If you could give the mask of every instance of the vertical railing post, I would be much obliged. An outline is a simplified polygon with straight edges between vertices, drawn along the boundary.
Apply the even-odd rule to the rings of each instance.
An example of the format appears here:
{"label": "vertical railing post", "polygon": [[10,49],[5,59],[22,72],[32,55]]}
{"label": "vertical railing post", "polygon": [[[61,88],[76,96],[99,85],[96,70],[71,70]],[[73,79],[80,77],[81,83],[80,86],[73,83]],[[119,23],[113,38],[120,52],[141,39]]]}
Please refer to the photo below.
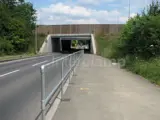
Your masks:
{"label": "vertical railing post", "polygon": [[64,60],[66,59],[62,59],[61,70],[61,81],[62,79],[61,86],[61,97],[62,99],[63,91],[63,83],[64,75],[63,77],[64,71]]}
{"label": "vertical railing post", "polygon": [[69,84],[71,80],[72,68],[71,62],[72,54],[69,58],[69,66],[70,70],[69,77]]}
{"label": "vertical railing post", "polygon": [[75,54],[73,54],[73,76],[75,72]]}
{"label": "vertical railing post", "polygon": [[70,66],[70,71],[72,67],[71,62],[72,58],[71,60],[72,56],[70,56],[69,64]]}
{"label": "vertical railing post", "polygon": [[64,69],[63,71],[64,67],[63,64],[64,66],[64,59],[62,59],[61,70],[61,80],[63,80],[63,75]]}
{"label": "vertical railing post", "polygon": [[76,63],[76,52],[74,55],[74,66]]}
{"label": "vertical railing post", "polygon": [[44,66],[41,66],[41,106],[42,116],[42,120],[45,120],[45,73]]}

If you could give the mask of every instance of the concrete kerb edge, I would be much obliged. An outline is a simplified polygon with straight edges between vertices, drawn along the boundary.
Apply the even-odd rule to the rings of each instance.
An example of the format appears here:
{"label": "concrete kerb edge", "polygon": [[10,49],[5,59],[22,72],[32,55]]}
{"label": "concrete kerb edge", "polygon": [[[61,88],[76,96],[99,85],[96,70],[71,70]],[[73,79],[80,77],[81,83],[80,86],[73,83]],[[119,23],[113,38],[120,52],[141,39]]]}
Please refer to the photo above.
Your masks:
{"label": "concrete kerb edge", "polygon": [[12,62],[15,63],[13,62],[18,62],[32,59],[37,59],[35,58],[42,57],[49,56],[49,54],[40,54],[42,55],[29,56],[24,58],[20,58],[7,60],[0,60],[0,64],[7,64]]}

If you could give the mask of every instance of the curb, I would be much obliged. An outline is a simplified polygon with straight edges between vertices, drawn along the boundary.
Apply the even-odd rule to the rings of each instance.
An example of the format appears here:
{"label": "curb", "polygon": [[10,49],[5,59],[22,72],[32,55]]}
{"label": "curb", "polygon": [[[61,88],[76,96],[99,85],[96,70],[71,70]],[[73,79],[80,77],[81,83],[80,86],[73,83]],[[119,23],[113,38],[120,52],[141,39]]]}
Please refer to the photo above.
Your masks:
{"label": "curb", "polygon": [[11,61],[24,59],[35,57],[44,56],[48,54],[44,54],[42,55],[38,55],[27,57],[22,58],[24,57],[22,57],[13,59],[5,60],[0,60],[0,63],[8,62]]}

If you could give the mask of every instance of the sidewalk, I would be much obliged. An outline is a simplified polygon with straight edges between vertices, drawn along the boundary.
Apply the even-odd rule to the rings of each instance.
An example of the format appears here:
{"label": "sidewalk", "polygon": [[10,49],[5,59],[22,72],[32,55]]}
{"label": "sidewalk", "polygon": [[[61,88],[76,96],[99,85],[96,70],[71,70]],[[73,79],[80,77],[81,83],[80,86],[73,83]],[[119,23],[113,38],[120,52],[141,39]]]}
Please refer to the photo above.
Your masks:
{"label": "sidewalk", "polygon": [[[141,77],[133,74],[124,70],[120,69],[116,66],[111,66],[111,63],[105,59],[105,63],[107,63],[107,66],[101,65],[104,64],[104,58],[98,56],[90,55],[84,55],[84,60],[80,67],[77,68],[75,77],[73,76],[71,83],[64,96],[63,99],[70,99],[70,101],[62,101],[59,106],[53,120],[160,120],[160,87],[157,87]],[[95,64],[91,64],[93,60]]]}

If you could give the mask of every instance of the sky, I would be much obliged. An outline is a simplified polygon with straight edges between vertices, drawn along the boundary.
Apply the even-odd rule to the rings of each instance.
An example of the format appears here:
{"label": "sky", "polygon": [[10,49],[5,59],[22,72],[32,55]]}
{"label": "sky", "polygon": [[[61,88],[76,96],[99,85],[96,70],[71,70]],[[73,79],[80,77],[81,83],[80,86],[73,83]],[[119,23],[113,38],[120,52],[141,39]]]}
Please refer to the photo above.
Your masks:
{"label": "sky", "polygon": [[[129,12],[129,0],[26,0],[32,3],[34,7],[37,11],[37,24],[51,25],[56,24],[124,24],[128,20]],[[147,5],[151,3],[152,0],[130,0],[130,16],[132,17],[141,12]]]}

